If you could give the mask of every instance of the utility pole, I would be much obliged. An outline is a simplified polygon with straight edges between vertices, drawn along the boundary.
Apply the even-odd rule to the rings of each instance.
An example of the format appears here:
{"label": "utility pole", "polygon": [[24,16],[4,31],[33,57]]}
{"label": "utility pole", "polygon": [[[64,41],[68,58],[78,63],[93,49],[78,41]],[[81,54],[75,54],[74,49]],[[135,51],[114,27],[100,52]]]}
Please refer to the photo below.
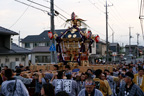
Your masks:
{"label": "utility pole", "polygon": [[[55,28],[54,21],[54,0],[50,0],[50,10],[51,16],[50,14],[51,27],[51,31],[53,35],[54,33]],[[56,62],[56,55],[54,51],[52,51],[51,54],[51,64],[56,63],[55,60]],[[54,44],[55,46],[55,42],[54,37],[51,41],[51,45]]]}
{"label": "utility pole", "polygon": [[106,9],[106,47],[107,45],[106,50],[106,63],[108,63],[109,59],[108,61],[109,55],[108,51],[109,47],[108,36],[108,7],[113,5],[108,5],[107,2],[107,0],[106,1],[106,7],[105,5]]}
{"label": "utility pole", "polygon": [[112,34],[112,43],[114,43],[114,31]]}
{"label": "utility pole", "polygon": [[131,37],[132,39],[131,32],[131,28],[132,28],[134,27],[129,27],[129,56],[131,53]]}
{"label": "utility pole", "polygon": [[137,57],[139,57],[138,47],[139,45],[139,38],[140,34],[138,32],[137,34]]}

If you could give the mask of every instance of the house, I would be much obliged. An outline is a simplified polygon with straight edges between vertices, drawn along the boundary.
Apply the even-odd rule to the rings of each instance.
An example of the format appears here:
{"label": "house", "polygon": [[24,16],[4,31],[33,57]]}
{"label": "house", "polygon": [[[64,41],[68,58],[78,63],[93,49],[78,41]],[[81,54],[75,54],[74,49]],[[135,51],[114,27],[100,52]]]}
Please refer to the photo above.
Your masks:
{"label": "house", "polygon": [[106,43],[102,41],[98,41],[100,42],[96,43],[96,54],[100,56],[97,57],[102,57],[106,56],[105,51],[106,53]]}
{"label": "house", "polygon": [[120,51],[120,47],[119,43],[110,43],[109,46],[109,50],[113,51],[111,52],[116,52],[118,55]]}
{"label": "house", "polygon": [[49,49],[51,47],[43,46],[37,46],[39,47],[35,47],[32,51],[31,60],[33,64],[37,64],[44,65],[50,63],[51,63],[51,55]]}
{"label": "house", "polygon": [[137,52],[138,48],[137,45],[126,45],[125,48],[126,53],[125,51],[127,57],[129,55],[133,56],[137,56]]}
{"label": "house", "polygon": [[[41,33],[42,34],[36,35],[30,35],[21,40],[22,46],[22,47],[33,51],[32,52],[31,58],[32,64],[47,64],[51,62],[51,58],[50,60],[51,55],[49,49],[51,45],[50,40],[48,36],[48,32],[51,30],[46,30]],[[91,55],[96,54],[96,43],[93,43],[92,52],[90,55],[92,58],[93,56]],[[58,34],[59,37],[64,31],[65,33],[66,29],[58,29],[60,30],[55,30],[55,33]],[[88,30],[86,28],[82,28],[82,31],[86,32],[84,31]]]}
{"label": "house", "polygon": [[14,43],[12,43],[11,37],[15,35],[17,35],[19,34],[15,32],[0,26],[0,61],[1,67],[5,66],[6,65],[11,68],[15,66],[15,65],[19,65],[19,63],[24,64],[22,65],[27,66],[28,64],[28,55],[29,53],[30,55],[31,51],[26,49],[19,46]]}

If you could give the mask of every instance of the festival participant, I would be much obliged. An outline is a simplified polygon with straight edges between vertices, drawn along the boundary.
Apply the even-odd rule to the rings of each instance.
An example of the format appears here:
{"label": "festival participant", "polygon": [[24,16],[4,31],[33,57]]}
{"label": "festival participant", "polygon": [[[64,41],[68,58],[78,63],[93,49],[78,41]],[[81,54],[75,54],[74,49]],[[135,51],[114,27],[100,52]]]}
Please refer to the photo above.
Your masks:
{"label": "festival participant", "polygon": [[131,72],[127,72],[125,75],[125,83],[127,84],[123,84],[120,88],[120,91],[118,96],[144,96],[144,94],[142,90],[141,91],[140,87],[133,83],[132,81],[134,77],[134,76]]}
{"label": "festival participant", "polygon": [[55,71],[59,70],[59,66],[58,65],[54,65],[53,68],[54,72]]}
{"label": "festival participant", "polygon": [[8,66],[4,66],[4,70],[7,70],[8,68]]}
{"label": "festival participant", "polygon": [[134,74],[133,69],[133,67],[131,66],[129,66],[129,73],[130,71],[133,75]]}
{"label": "festival participant", "polygon": [[111,76],[110,71],[106,69],[105,68],[104,73],[106,73],[107,77],[108,78],[106,78],[109,83],[110,86],[112,90],[112,94],[113,92],[112,96],[116,96],[116,82],[118,82],[119,78],[114,76]]}
{"label": "festival participant", "polygon": [[87,69],[87,73],[89,73],[91,77],[91,78],[95,78],[95,74],[94,76],[92,69]]}
{"label": "festival participant", "polygon": [[41,92],[41,96],[55,96],[54,87],[52,84],[49,83],[47,84],[42,85]]}
{"label": "festival participant", "polygon": [[106,74],[102,74],[101,80],[103,80],[105,84],[108,91],[106,91],[108,92],[103,94],[106,96],[111,96],[112,95],[112,91],[110,86],[107,80],[106,79]]}
{"label": "festival participant", "polygon": [[139,66],[138,73],[139,74],[135,74],[134,77],[133,82],[141,88],[144,93],[144,74],[143,76],[144,72],[144,69],[140,67]]}
{"label": "festival participant", "polygon": [[72,76],[73,75],[70,74],[66,75],[67,79],[65,79],[62,81],[63,83],[62,82],[63,86],[62,88],[64,89],[62,90],[69,94],[69,96],[77,96],[78,90],[77,82],[74,80],[72,80]]}
{"label": "festival participant", "polygon": [[92,79],[95,81],[95,85],[96,89],[100,90],[103,94],[103,96],[105,92],[106,94],[108,91],[106,86],[103,80],[101,80],[102,74],[102,70],[101,69],[97,69],[95,72],[96,78]]}
{"label": "festival participant", "polygon": [[18,68],[16,71],[16,76],[13,77],[20,80],[25,84],[29,84],[33,81],[32,80],[29,76],[29,78],[25,78],[21,76],[21,71],[22,73],[21,69]]}
{"label": "festival participant", "polygon": [[102,92],[96,89],[95,88],[94,84],[96,83],[92,80],[94,79],[88,78],[85,82],[85,89],[83,89],[79,92],[78,96],[103,96]]}
{"label": "festival participant", "polygon": [[13,73],[11,69],[7,69],[6,71],[5,69],[5,75],[7,79],[7,80],[2,83],[1,91],[3,95],[4,96],[29,96],[29,94],[25,86],[22,82],[21,80],[13,78]]}
{"label": "festival participant", "polygon": [[41,74],[37,73],[35,73],[33,74],[33,78],[35,81],[35,95],[33,96],[39,96],[40,95],[41,87],[42,89],[42,84],[43,83],[39,82],[39,75]]}
{"label": "festival participant", "polygon": [[80,77],[80,79],[81,80],[77,81],[78,89],[78,93],[83,89],[85,88],[85,74],[83,72]]}
{"label": "festival participant", "polygon": [[56,94],[61,91],[64,89],[62,89],[63,87],[62,88],[63,83],[62,85],[63,81],[63,71],[59,71],[58,74],[54,74],[52,79],[51,82],[52,84],[55,88],[55,94]]}
{"label": "festival participant", "polygon": [[6,80],[5,73],[5,69],[2,69],[0,76],[0,84],[1,86],[2,82]]}
{"label": "festival participant", "polygon": [[122,68],[122,72],[121,73],[125,75],[126,72],[126,68]]}
{"label": "festival participant", "polygon": [[66,65],[65,68],[65,75],[72,74],[72,73],[71,69],[69,65]]}
{"label": "festival participant", "polygon": [[124,83],[125,85],[124,77],[125,79],[125,75],[123,73],[119,73],[119,89]]}

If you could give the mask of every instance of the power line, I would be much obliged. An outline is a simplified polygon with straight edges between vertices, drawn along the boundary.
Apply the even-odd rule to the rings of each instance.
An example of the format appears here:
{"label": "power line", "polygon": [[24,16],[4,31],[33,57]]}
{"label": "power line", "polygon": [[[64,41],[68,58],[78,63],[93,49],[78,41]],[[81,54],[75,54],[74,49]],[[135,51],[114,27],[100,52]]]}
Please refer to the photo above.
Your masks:
{"label": "power line", "polygon": [[[71,15],[65,11],[61,8],[59,7],[55,4],[53,5],[68,15]],[[47,0],[43,0],[45,1],[50,3],[51,2]]]}
{"label": "power line", "polygon": [[[100,9],[104,8],[103,6],[104,4],[100,2],[97,1],[96,3],[96,0],[93,0],[93,2],[91,1],[95,6],[100,7],[102,7],[98,9]],[[101,4],[102,4],[102,5],[101,6]],[[104,10],[105,9],[103,9],[103,10]]]}
{"label": "power line", "polygon": [[[38,5],[42,7],[44,7],[50,9],[50,8],[39,3],[29,0],[28,1],[30,2]],[[66,19],[67,19],[64,15],[60,14],[57,10],[53,10],[56,11],[54,12],[60,15]]]}
{"label": "power line", "polygon": [[[125,23],[130,24],[121,15],[117,9],[116,6],[114,6],[114,8],[113,9],[115,10],[115,13],[119,14],[117,16],[122,19],[121,20],[123,20]],[[111,2],[112,3],[112,2]],[[115,4],[114,5],[115,5]],[[118,6],[117,7],[118,7]]]}
{"label": "power line", "polygon": [[[108,24],[109,28],[111,29],[114,34],[115,32],[112,27],[111,27],[109,23]],[[110,39],[111,36],[113,35],[109,36]]]}
{"label": "power line", "polygon": [[103,13],[105,12],[99,8],[89,0],[88,0],[93,6]]}
{"label": "power line", "polygon": [[40,8],[38,8],[29,4],[16,0],[15,1],[28,6],[41,11],[51,14],[49,12]]}
{"label": "power line", "polygon": [[28,6],[20,16],[9,28],[10,29],[23,17],[27,10],[28,10],[29,6]]}
{"label": "power line", "polygon": [[[16,0],[14,0],[20,3],[28,6],[36,9],[47,13],[48,15],[52,15],[47,11],[36,7],[23,2]],[[63,18],[59,16],[59,18],[60,18],[65,21]],[[61,13],[61,16],[63,16],[66,20],[66,16],[65,18]],[[44,7],[44,5],[38,4],[40,5]],[[47,8],[49,8],[48,6]],[[30,1],[31,0],[29,0],[29,1]],[[36,3],[35,2],[35,4],[36,4]],[[45,7],[46,7],[46,6],[45,5]]]}
{"label": "power line", "polygon": [[[54,4],[56,7],[68,15],[71,15],[59,7],[55,4]],[[88,27],[96,32],[97,32],[102,35],[105,36],[105,35],[97,31],[93,28],[87,25],[86,26]],[[46,0],[45,1],[50,3],[50,1]],[[62,19],[63,18],[59,17],[60,18]],[[64,20],[65,19],[63,19],[63,20]]]}

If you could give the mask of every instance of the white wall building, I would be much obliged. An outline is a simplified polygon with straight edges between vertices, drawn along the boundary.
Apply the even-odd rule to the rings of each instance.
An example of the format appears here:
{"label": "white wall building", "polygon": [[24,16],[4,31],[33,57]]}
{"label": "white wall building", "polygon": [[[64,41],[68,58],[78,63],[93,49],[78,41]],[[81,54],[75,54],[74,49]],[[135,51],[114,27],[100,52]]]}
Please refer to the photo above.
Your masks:
{"label": "white wall building", "polygon": [[20,63],[26,66],[28,66],[28,54],[32,53],[31,52],[31,51],[24,48],[22,48],[19,46],[13,43],[12,43],[11,39],[11,35],[18,35],[18,33],[12,31],[2,27],[0,27],[0,67],[7,66],[11,68],[13,67],[14,69],[15,65],[19,65]]}

